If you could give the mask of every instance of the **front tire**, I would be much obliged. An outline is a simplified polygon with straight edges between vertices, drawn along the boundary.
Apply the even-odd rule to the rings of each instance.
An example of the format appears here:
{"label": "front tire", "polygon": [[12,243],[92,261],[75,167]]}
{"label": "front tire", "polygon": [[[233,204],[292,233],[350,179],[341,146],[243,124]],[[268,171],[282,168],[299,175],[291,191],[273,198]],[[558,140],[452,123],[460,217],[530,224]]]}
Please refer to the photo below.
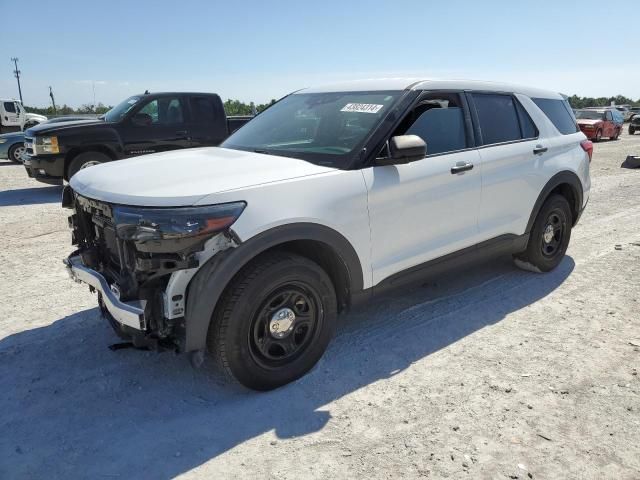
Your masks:
{"label": "front tire", "polygon": [[74,157],[67,171],[67,175],[66,180],[70,180],[76,173],[82,169],[90,167],[98,164],[107,162],[111,160],[108,156],[102,153],[98,152],[86,152],[78,155]]}
{"label": "front tire", "polygon": [[600,142],[602,139],[602,130],[598,130],[596,133],[596,135],[593,141],[596,142]]}
{"label": "front tire", "polygon": [[214,313],[207,340],[208,350],[227,374],[248,388],[264,391],[276,388],[298,379],[310,370],[322,356],[335,332],[337,309],[335,289],[327,273],[316,263],[304,257],[284,252],[278,252],[264,255],[251,263],[240,272],[227,289]]}
{"label": "front tire", "polygon": [[633,126],[629,126],[629,128],[628,132],[630,135],[634,135],[635,133],[635,128]]}
{"label": "front tire", "polygon": [[556,268],[564,257],[570,240],[573,218],[570,206],[565,197],[554,193],[545,201],[534,222],[526,250],[514,256],[516,265],[527,270],[539,272],[547,272]]}

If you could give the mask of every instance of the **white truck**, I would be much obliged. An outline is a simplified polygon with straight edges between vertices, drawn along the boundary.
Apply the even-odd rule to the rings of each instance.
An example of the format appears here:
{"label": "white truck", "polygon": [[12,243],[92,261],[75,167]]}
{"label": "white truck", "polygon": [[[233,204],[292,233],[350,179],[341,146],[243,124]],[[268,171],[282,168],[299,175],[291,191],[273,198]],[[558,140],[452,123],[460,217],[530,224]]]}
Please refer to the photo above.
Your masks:
{"label": "white truck", "polygon": [[98,292],[98,304],[116,332],[136,346],[172,347],[200,358],[207,350],[229,374],[247,387],[260,390],[273,389],[303,376],[320,359],[335,331],[338,314],[379,291],[479,258],[512,253],[518,266],[544,273],[557,267],[565,255],[571,233],[589,199],[592,143],[581,133],[565,96],[539,89],[483,82],[390,79],[346,83],[294,92],[255,117],[217,147],[167,152],[85,168],[74,175],[63,192],[63,206],[75,210],[69,221],[77,250],[64,260],[71,276]]}
{"label": "white truck", "polygon": [[0,99],[0,134],[21,131],[47,120],[47,117],[39,114],[27,113],[20,102],[12,99]]}

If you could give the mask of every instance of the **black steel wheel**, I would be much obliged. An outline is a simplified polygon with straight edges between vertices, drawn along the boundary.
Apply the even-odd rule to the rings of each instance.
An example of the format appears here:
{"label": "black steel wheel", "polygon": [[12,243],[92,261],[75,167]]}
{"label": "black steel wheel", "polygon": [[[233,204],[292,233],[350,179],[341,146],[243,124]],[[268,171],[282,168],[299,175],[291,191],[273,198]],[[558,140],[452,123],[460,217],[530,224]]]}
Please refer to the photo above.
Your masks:
{"label": "black steel wheel", "polygon": [[544,256],[550,258],[557,254],[562,245],[564,232],[567,222],[564,213],[561,209],[555,209],[548,216],[542,235],[541,249]]}
{"label": "black steel wheel", "polygon": [[319,265],[305,257],[285,252],[274,252],[262,255],[241,270],[227,288],[215,309],[207,339],[208,349],[228,375],[245,386],[257,390],[271,390],[295,380],[309,371],[320,359],[334,334],[337,312],[337,304],[335,290],[329,276]]}
{"label": "black steel wheel", "polygon": [[277,289],[271,293],[257,310],[253,318],[249,341],[251,353],[255,361],[265,368],[277,368],[291,361],[304,352],[313,338],[317,329],[321,327],[322,318],[318,306],[320,301],[312,288],[305,284],[291,283]]}

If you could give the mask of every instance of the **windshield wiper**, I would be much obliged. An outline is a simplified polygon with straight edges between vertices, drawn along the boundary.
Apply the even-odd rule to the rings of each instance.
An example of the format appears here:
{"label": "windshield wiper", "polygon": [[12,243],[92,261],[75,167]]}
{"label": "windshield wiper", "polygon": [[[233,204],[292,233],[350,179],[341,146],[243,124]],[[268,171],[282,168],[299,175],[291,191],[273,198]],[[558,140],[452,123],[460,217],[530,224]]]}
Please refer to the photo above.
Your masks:
{"label": "windshield wiper", "polygon": [[270,153],[266,150],[256,149],[253,149],[254,153],[264,154],[268,155]]}

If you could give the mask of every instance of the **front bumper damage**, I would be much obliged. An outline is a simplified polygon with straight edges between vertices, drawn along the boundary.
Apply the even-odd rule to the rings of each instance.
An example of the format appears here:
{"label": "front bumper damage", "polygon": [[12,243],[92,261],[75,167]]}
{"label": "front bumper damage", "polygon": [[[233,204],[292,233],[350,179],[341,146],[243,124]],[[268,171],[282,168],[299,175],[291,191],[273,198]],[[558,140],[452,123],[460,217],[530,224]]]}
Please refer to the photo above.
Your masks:
{"label": "front bumper damage", "polygon": [[183,352],[186,333],[185,318],[186,300],[189,284],[202,265],[219,252],[237,245],[234,234],[230,231],[224,231],[201,239],[140,241],[123,239],[118,235],[113,215],[113,205],[89,199],[74,193],[69,186],[63,192],[63,206],[74,210],[74,214],[68,218],[72,232],[72,243],[79,248],[63,261],[71,278],[75,281],[87,284],[92,292],[97,292],[99,305],[103,315],[120,338],[132,342],[134,346],[155,349],[172,349]]}
{"label": "front bumper damage", "polygon": [[80,255],[72,255],[63,261],[71,278],[78,283],[84,283],[101,295],[102,303],[114,320],[121,324],[137,330],[143,331],[147,330],[148,323],[145,317],[145,306],[147,302],[138,300],[124,302],[120,300],[117,286],[109,284],[103,275],[83,265]]}

